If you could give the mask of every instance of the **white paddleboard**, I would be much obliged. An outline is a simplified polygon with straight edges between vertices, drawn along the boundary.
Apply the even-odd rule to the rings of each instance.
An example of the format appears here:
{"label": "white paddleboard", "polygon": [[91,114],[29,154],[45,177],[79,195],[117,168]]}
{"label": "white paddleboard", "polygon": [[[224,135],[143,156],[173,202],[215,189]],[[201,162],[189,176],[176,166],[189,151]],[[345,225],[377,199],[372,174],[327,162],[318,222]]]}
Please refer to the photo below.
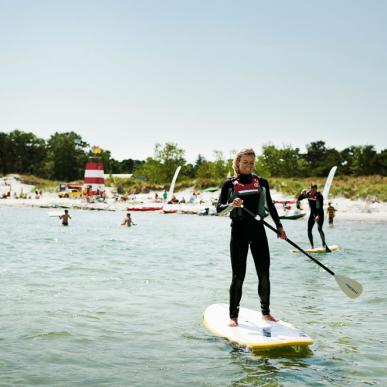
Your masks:
{"label": "white paddleboard", "polygon": [[64,214],[64,211],[49,211],[48,214],[49,217],[58,217]]}
{"label": "white paddleboard", "polygon": [[[317,247],[319,248],[309,249],[303,249],[305,252],[310,253],[327,253],[325,248],[323,247]],[[339,246],[337,245],[328,245],[329,249],[333,252],[333,251],[337,251],[339,248]],[[301,253],[301,251],[297,249],[291,249],[293,250],[289,250],[293,253]]]}
{"label": "white paddleboard", "polygon": [[262,320],[262,316],[260,312],[244,308],[240,308],[237,328],[228,326],[230,320],[229,315],[229,304],[213,304],[206,309],[203,316],[204,324],[210,332],[217,336],[223,337],[235,343],[254,349],[269,349],[278,347],[297,346],[304,346],[313,344],[313,340],[301,331],[290,324],[283,321],[273,322]]}

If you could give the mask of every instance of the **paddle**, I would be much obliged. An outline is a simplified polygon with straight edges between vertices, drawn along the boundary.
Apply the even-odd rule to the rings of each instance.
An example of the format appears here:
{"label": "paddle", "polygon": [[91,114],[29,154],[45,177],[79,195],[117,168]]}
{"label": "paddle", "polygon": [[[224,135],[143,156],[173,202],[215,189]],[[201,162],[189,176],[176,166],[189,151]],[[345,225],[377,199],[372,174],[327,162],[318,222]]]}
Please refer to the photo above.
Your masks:
{"label": "paddle", "polygon": [[[294,242],[287,238],[286,241],[300,251],[310,259],[321,267],[334,277],[337,283],[343,292],[349,297],[354,299],[360,296],[363,290],[362,285],[358,282],[354,280],[343,275],[336,274],[331,270],[316,259],[306,252]],[[242,206],[243,210],[253,217],[257,221],[261,221],[265,226],[273,231],[278,234],[277,230],[263,219],[257,219],[257,215],[248,209]],[[227,209],[231,208],[228,212],[232,210],[232,204]],[[226,213],[226,209],[222,211],[222,212]]]}

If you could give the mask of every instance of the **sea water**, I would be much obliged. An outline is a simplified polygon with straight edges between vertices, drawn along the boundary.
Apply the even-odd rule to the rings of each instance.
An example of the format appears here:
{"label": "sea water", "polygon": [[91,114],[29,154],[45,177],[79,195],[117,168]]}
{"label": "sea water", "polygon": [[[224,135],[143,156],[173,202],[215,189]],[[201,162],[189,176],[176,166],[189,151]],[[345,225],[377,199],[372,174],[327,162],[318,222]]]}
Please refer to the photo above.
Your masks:
{"label": "sea water", "polygon": [[[359,299],[350,300],[340,289],[332,276],[301,254],[290,254],[291,246],[267,229],[271,253],[272,315],[298,326],[316,342],[309,347],[253,352],[211,335],[202,324],[202,313],[211,303],[227,303],[231,272],[229,258],[229,219],[220,217],[150,213],[131,213],[136,226],[130,228],[119,226],[126,213],[119,212],[70,211],[72,218],[68,227],[63,227],[58,218],[48,216],[48,210],[25,208],[1,208],[0,232],[0,385],[99,386],[216,386],[387,385],[387,314],[385,224],[337,221],[334,228],[324,227],[328,243],[340,245],[340,252],[315,256],[338,274],[346,275],[362,283],[365,291]],[[258,309],[257,281],[253,262],[249,254],[247,272],[241,306]],[[289,237],[304,247],[308,247],[305,220],[284,220],[284,225]],[[314,229],[315,244],[319,246],[318,232]]]}

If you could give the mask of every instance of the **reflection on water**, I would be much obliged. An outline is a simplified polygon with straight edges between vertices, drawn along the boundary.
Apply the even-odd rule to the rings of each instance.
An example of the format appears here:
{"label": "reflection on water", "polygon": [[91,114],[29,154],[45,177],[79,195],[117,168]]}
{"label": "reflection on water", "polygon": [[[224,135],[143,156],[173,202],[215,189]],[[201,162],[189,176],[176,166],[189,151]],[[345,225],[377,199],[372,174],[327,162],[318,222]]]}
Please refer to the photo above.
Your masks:
{"label": "reflection on water", "polygon": [[313,353],[310,348],[306,346],[294,347],[278,348],[267,350],[249,350],[240,346],[232,344],[232,349],[230,353],[233,363],[239,367],[243,376],[237,380],[233,380],[232,386],[253,385],[281,385],[282,378],[283,373],[290,372],[288,373],[296,372],[309,367],[306,359],[312,357]]}

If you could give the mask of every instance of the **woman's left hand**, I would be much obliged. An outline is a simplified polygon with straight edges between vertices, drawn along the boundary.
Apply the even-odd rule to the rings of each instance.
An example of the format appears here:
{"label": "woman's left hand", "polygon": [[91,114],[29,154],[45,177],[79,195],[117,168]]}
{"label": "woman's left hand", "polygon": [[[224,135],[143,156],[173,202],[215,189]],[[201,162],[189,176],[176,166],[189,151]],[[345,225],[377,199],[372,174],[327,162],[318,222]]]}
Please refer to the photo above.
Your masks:
{"label": "woman's left hand", "polygon": [[283,228],[281,227],[277,229],[277,237],[282,239],[285,240],[287,239],[287,236]]}

